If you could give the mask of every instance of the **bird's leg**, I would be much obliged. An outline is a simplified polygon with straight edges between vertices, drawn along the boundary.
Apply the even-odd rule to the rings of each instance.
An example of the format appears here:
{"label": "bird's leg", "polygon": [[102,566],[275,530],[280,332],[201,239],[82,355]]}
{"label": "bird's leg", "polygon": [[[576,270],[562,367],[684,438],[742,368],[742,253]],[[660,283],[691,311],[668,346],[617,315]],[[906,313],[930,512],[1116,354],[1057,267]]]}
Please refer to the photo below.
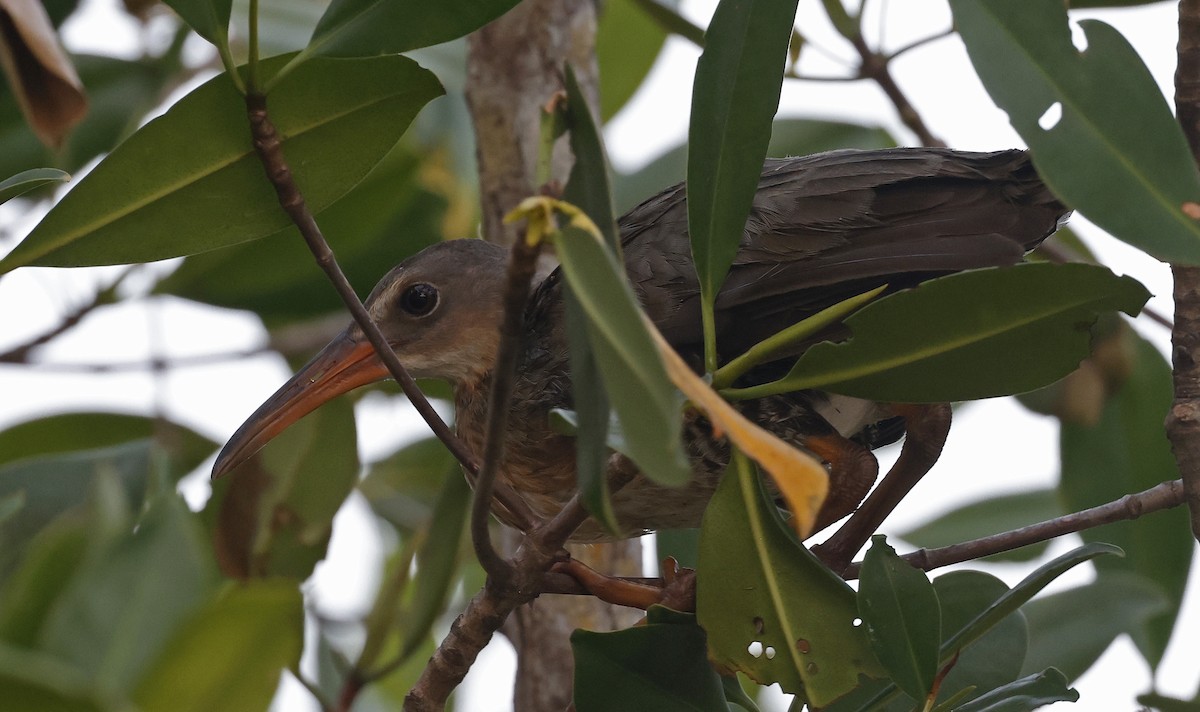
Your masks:
{"label": "bird's leg", "polygon": [[906,436],[899,458],[878,486],[840,529],[825,542],[813,548],[813,552],[833,570],[840,573],[848,566],[852,558],[911,489],[934,466],[942,451],[950,428],[951,410],[949,403],[924,405],[893,405],[894,411],[905,418]]}
{"label": "bird's leg", "polygon": [[878,476],[878,463],[871,451],[865,446],[845,438],[831,428],[829,433],[805,437],[803,448],[828,463],[830,480],[827,498],[818,513],[812,532],[817,532],[853,512],[870,490]]}

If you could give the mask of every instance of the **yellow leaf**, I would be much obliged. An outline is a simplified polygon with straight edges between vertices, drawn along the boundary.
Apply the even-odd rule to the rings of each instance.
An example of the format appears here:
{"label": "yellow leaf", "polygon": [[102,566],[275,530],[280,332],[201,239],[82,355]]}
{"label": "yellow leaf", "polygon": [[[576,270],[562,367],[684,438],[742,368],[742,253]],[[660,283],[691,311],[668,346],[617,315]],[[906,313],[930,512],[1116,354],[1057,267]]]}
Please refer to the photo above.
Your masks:
{"label": "yellow leaf", "polygon": [[796,528],[802,540],[810,533],[828,491],[828,474],[820,462],[808,454],[793,447],[744,417],[719,395],[684,362],[648,319],[648,328],[657,345],[671,380],[697,407],[704,411],[717,430],[724,433],[739,449],[757,462],[772,478],[793,514]]}

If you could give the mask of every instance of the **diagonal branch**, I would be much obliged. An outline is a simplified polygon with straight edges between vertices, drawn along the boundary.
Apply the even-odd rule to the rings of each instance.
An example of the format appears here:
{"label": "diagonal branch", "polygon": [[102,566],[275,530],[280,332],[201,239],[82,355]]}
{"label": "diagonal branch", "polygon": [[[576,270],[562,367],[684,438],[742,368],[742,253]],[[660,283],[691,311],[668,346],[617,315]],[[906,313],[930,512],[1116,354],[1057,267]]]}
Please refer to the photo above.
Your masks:
{"label": "diagonal branch", "polygon": [[893,104],[901,120],[918,138],[924,146],[941,147],[946,146],[945,142],[933,134],[920,115],[896,82],[891,72],[889,57],[880,54],[871,49],[859,33],[848,38],[861,57],[860,76],[871,79],[877,83]]}
{"label": "diagonal branch", "polygon": [[[1135,494],[1130,494],[1109,503],[1010,531],[940,548],[919,550],[900,557],[917,567],[927,571],[953,564],[977,559],[1118,521],[1135,519],[1150,513],[1178,506],[1185,501],[1184,486],[1182,480],[1172,480]],[[845,579],[856,579],[862,563],[854,563],[842,574]]]}
{"label": "diagonal branch", "polygon": [[62,317],[61,321],[50,330],[4,352],[0,352],[0,363],[21,364],[28,363],[32,351],[38,347],[45,344],[76,326],[85,317],[99,307],[115,302],[116,287],[135,269],[131,267],[121,272],[113,283],[101,289],[87,302],[73,309]]}
{"label": "diagonal branch", "polygon": [[512,576],[512,567],[496,552],[490,537],[489,524],[493,492],[496,478],[503,455],[505,437],[508,429],[509,405],[524,326],[525,306],[531,290],[531,281],[534,276],[541,247],[541,239],[531,243],[526,239],[517,239],[511,249],[503,302],[504,316],[489,396],[483,462],[478,473],[471,513],[470,530],[476,555],[491,580],[504,581]]}

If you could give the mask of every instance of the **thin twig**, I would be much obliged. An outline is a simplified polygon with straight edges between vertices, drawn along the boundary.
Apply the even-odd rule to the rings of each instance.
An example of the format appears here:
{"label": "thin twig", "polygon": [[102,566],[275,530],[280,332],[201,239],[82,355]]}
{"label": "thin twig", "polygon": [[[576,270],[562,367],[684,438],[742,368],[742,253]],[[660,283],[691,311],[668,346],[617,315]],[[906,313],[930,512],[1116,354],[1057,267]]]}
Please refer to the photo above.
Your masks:
{"label": "thin twig", "polygon": [[508,422],[509,405],[524,328],[525,309],[541,246],[540,240],[531,245],[526,239],[517,239],[511,249],[503,301],[504,316],[489,395],[483,462],[477,477],[470,526],[473,545],[477,558],[491,580],[506,581],[512,574],[512,566],[497,553],[490,538],[489,525],[494,484],[503,454]]}
{"label": "thin twig", "polygon": [[[322,269],[390,373],[430,428],[468,472],[477,474],[479,467],[474,455],[441,418],[398,359],[343,273],[296,184],[282,151],[282,144],[267,113],[266,96],[250,92],[245,98],[254,144],[270,181],[276,190],[280,204],[296,226]],[[525,519],[529,509],[509,490],[497,489],[497,499],[519,520]],[[527,527],[533,527],[533,519],[518,522]]]}
{"label": "thin twig", "polygon": [[920,115],[897,84],[891,73],[888,57],[878,54],[871,49],[860,34],[849,38],[861,58],[860,75],[876,82],[892,102],[902,122],[915,134],[924,146],[945,147],[945,143],[931,132]]}
{"label": "thin twig", "polygon": [[48,331],[26,342],[0,354],[0,363],[27,364],[31,352],[38,347],[45,344],[74,327],[84,318],[99,307],[114,303],[116,287],[135,269],[131,267],[121,272],[112,284],[97,291],[90,300],[65,314],[60,322]]}
{"label": "thin twig", "polygon": [[831,83],[850,83],[868,80],[868,77],[855,75],[844,76],[810,75],[797,73],[794,69],[789,69],[784,76],[787,79],[801,81]]}
{"label": "thin twig", "polygon": [[[957,563],[977,559],[1118,521],[1136,519],[1146,514],[1181,505],[1185,496],[1182,480],[1172,480],[1135,494],[1130,494],[1108,503],[1029,526],[945,547],[918,550],[901,557],[914,566],[926,571]],[[856,562],[849,566],[843,574],[847,580],[857,578],[862,562]]]}
{"label": "thin twig", "polygon": [[941,39],[951,36],[955,33],[955,29],[951,27],[941,32],[918,39],[886,55],[886,61],[890,62],[906,53]]}

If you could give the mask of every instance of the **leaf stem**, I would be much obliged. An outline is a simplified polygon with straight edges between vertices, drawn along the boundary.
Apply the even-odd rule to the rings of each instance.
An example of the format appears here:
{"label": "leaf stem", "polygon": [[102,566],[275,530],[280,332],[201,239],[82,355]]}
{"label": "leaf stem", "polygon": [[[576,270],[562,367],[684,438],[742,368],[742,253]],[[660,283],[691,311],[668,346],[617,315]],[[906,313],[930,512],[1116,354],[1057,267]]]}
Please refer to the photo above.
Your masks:
{"label": "leaf stem", "polygon": [[[248,14],[248,74],[244,91],[247,95],[259,92],[261,85],[259,67],[259,38],[258,33],[259,5],[258,0],[250,0]],[[234,70],[232,74],[237,75]]]}
{"label": "leaf stem", "polygon": [[[1115,501],[1025,527],[940,548],[918,550],[900,557],[916,567],[928,571],[945,566],[977,559],[1118,521],[1136,519],[1147,514],[1182,505],[1185,500],[1183,481],[1178,479],[1162,483],[1139,493],[1126,495]],[[848,580],[857,578],[862,562],[856,562],[848,567],[842,576]]]}
{"label": "leaf stem", "polygon": [[718,369],[717,347],[714,306],[711,299],[702,297],[702,323],[704,338],[705,372],[714,375]]}
{"label": "leaf stem", "polygon": [[755,345],[739,356],[718,369],[713,375],[712,387],[717,390],[729,387],[741,376],[753,367],[771,359],[784,350],[817,333],[824,328],[843,319],[881,294],[888,286],[884,285],[871,291],[846,299],[780,331]]}

